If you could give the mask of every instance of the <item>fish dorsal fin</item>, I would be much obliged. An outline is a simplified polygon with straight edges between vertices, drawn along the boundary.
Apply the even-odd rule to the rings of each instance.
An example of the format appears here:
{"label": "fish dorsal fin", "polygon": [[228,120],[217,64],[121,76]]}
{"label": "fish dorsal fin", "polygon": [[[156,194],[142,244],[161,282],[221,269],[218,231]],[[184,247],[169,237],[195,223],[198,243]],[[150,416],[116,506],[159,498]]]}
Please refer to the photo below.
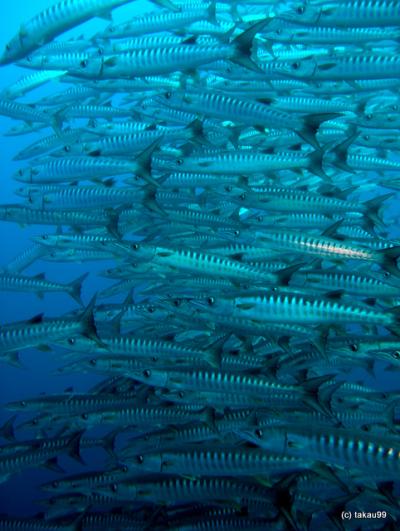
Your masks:
{"label": "fish dorsal fin", "polygon": [[44,313],[41,313],[34,316],[27,321],[29,325],[30,324],[34,324],[41,323],[43,321],[43,317]]}

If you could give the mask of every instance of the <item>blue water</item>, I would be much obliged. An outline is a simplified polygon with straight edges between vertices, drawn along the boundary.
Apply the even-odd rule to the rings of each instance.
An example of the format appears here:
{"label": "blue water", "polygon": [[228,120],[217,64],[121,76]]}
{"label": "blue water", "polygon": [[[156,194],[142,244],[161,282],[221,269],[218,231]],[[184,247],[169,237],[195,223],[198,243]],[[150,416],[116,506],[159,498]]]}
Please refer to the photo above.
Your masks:
{"label": "blue water", "polygon": [[[59,393],[72,385],[76,391],[84,391],[104,378],[97,375],[53,375],[51,371],[64,364],[57,361],[57,352],[47,353],[31,349],[21,353],[21,360],[26,369],[21,369],[2,364],[0,368],[0,404],[44,393]],[[25,320],[43,311],[46,316],[58,316],[78,307],[67,294],[45,294],[43,301],[33,294],[0,292],[0,323]],[[0,484],[0,512],[21,516],[35,514],[41,508],[32,501],[38,498],[38,486],[45,481],[51,480],[57,474],[44,469],[26,471],[13,477],[6,483]],[[37,139],[43,136],[43,132],[14,137],[6,137],[1,134],[20,122],[0,116],[0,158],[1,176],[0,199],[1,204],[20,202],[14,191],[20,185],[11,179],[13,172],[25,163],[15,162],[11,160],[14,154]],[[62,282],[68,282],[90,269],[91,273],[83,288],[82,297],[85,304],[90,300],[91,294],[113,283],[96,276],[95,272],[108,266],[103,262],[84,264],[43,262],[38,260],[24,272],[28,275],[45,272],[47,278]],[[21,23],[54,4],[54,0],[14,0],[0,5],[0,50],[12,38]],[[49,226],[29,226],[21,227],[14,223],[0,223],[0,266],[7,263],[16,255],[31,245],[33,236],[55,231]],[[149,2],[139,1],[113,11],[113,19],[117,22],[153,9]],[[62,35],[62,39],[81,36],[83,31],[89,36],[106,27],[109,21],[96,18]],[[0,68],[0,90],[31,71],[11,65]],[[56,83],[36,89],[17,101],[30,102],[61,89]],[[85,453],[85,460],[94,467],[105,454],[100,450],[92,450]],[[73,473],[85,470],[69,458],[62,457],[59,463]],[[0,425],[11,416],[1,406],[0,413]]]}
{"label": "blue water", "polygon": [[[0,404],[45,393],[59,393],[71,386],[77,391],[87,391],[90,386],[102,380],[103,376],[89,375],[53,375],[54,369],[64,364],[57,359],[57,351],[45,352],[33,349],[22,352],[21,357],[25,370],[2,364],[0,368]],[[55,473],[45,470],[28,470],[11,478],[8,482],[0,485],[0,512],[21,516],[35,514],[41,507],[33,501],[38,498],[38,486],[42,483],[56,477]],[[33,294],[0,293],[0,323],[25,320],[43,311],[46,316],[58,316],[77,307],[67,294],[45,294],[43,301]],[[18,185],[10,176],[24,163],[11,161],[13,155],[36,139],[44,136],[42,132],[16,137],[6,137],[1,135],[18,122],[0,116],[0,164],[1,170],[0,203],[18,202],[19,198],[12,193]],[[86,264],[42,262],[38,260],[25,271],[30,275],[45,272],[47,278],[66,283],[90,269],[90,275],[83,287],[83,299],[86,304],[95,292],[112,283],[95,275],[97,271],[106,268],[104,263],[91,262]],[[15,0],[8,2],[3,1],[0,6],[0,51],[16,32],[19,24],[53,3],[53,0]],[[32,236],[53,231],[50,226],[21,227],[16,224],[0,222],[0,239],[1,243],[0,266],[5,264],[30,245]],[[378,364],[375,379],[359,368],[347,376],[348,380],[359,381],[377,388],[399,390],[398,377],[396,373],[383,372],[383,364]],[[83,451],[83,457],[87,464],[86,469],[67,457],[60,457],[60,465],[71,473],[93,469],[104,460],[104,453],[100,450]],[[153,5],[144,1],[120,8],[113,13],[116,22],[152,9]],[[91,35],[108,25],[108,21],[95,19],[63,35],[63,40],[84,34]],[[26,72],[22,69],[12,65],[0,68],[0,89],[19,79]],[[27,102],[35,100],[58,89],[56,82],[45,86],[30,93],[19,101]],[[10,417],[10,413],[0,409],[0,424]],[[391,236],[400,236],[395,228]],[[39,497],[46,497],[44,492]]]}

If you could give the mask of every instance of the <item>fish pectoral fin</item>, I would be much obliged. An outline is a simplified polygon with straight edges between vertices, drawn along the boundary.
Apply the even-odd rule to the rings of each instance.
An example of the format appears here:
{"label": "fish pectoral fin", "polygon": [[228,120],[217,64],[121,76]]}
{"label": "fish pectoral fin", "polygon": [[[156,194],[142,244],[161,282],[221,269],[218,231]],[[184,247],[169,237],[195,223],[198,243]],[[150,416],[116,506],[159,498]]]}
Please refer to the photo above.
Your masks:
{"label": "fish pectoral fin", "polygon": [[43,352],[51,352],[52,350],[48,345],[44,344],[39,344],[41,345],[36,345],[37,350],[39,350]]}
{"label": "fish pectoral fin", "polygon": [[254,307],[256,305],[249,303],[240,303],[235,306],[238,308],[244,310],[248,310]]}
{"label": "fish pectoral fin", "polygon": [[114,66],[118,64],[118,58],[116,56],[112,56],[108,58],[104,61],[104,64],[107,66]]}

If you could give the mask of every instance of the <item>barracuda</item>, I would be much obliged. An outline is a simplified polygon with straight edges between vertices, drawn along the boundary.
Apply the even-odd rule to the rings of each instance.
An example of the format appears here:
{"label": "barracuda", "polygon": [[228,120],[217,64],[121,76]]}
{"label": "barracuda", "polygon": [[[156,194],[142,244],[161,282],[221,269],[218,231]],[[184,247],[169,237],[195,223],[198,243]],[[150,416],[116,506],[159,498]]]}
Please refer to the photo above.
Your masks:
{"label": "barracuda", "polygon": [[45,279],[44,273],[31,277],[0,273],[0,291],[27,292],[32,292],[38,295],[39,298],[43,298],[43,292],[66,292],[72,297],[74,301],[82,306],[81,293],[82,284],[88,275],[88,273],[83,274],[68,284],[63,284],[49,281]]}
{"label": "barracuda", "polygon": [[127,22],[119,24],[111,24],[99,35],[103,38],[116,38],[137,36],[156,33],[176,29],[188,25],[195,21],[204,19],[215,20],[215,2],[211,1],[206,7],[194,8],[187,8],[183,11],[178,13],[168,13],[164,12],[158,13],[153,13],[140,17],[136,17]]}
{"label": "barracuda", "polygon": [[74,182],[77,180],[97,180],[102,177],[125,174],[133,174],[141,177],[150,184],[157,185],[156,181],[151,176],[151,160],[153,152],[158,148],[159,140],[157,140],[140,153],[133,161],[115,159],[110,157],[70,157],[59,159],[47,159],[47,160],[27,168],[18,170],[14,176],[17,181],[38,184],[60,182]]}
{"label": "barracuda", "polygon": [[[19,190],[19,194],[28,198],[29,204],[42,209],[45,213],[51,216],[51,212],[55,212],[59,211],[63,212],[79,212],[79,209],[100,209],[108,207],[114,207],[123,204],[127,204],[140,202],[144,198],[145,192],[142,188],[133,186],[120,188],[108,186],[106,181],[106,186],[61,186],[55,185],[33,186],[27,186]],[[101,214],[101,210],[96,211],[90,210],[91,211],[81,212],[83,225],[90,225],[90,216]],[[88,222],[84,223],[84,216],[87,216]],[[39,219],[41,211],[38,212]]]}
{"label": "barracuda", "polygon": [[20,26],[18,34],[8,43],[0,61],[0,64],[8,64],[27,55],[66,31],[83,22],[95,16],[108,16],[112,9],[131,2],[133,0],[64,0],[43,11],[36,16]]}
{"label": "barracuda", "polygon": [[[36,141],[20,151],[13,157],[13,160],[23,160],[42,155],[63,147],[65,147],[85,138],[85,131],[82,129],[73,129],[69,130],[64,130],[61,132],[45,137],[38,141]],[[86,133],[87,138],[91,138],[90,134]],[[66,154],[69,150],[65,150]]]}
{"label": "barracuda", "polygon": [[[17,204],[15,205],[0,205],[0,219],[3,221],[15,222],[21,224],[60,226],[67,225],[75,227],[83,226],[90,227],[106,227],[111,234],[118,235],[118,217],[113,211],[109,210],[86,211],[82,210],[63,210],[59,209],[49,210],[37,210]],[[41,239],[39,243],[43,243]]]}
{"label": "barracuda", "polygon": [[324,409],[318,402],[318,387],[327,381],[327,377],[312,379],[301,387],[294,385],[285,385],[261,376],[242,375],[234,372],[224,372],[208,370],[183,370],[177,371],[169,370],[146,369],[141,371],[135,371],[132,376],[142,382],[173,390],[180,389],[184,390],[217,393],[231,393],[236,392],[245,396],[256,397],[270,407],[275,405],[292,404],[299,401],[317,409]]}
{"label": "barracuda", "polygon": [[20,120],[25,120],[29,125],[33,122],[37,122],[51,125],[58,130],[58,126],[56,118],[50,114],[47,114],[26,104],[10,100],[2,99],[0,102],[0,115]]}
{"label": "barracuda", "polygon": [[207,156],[189,156],[177,159],[174,161],[164,160],[157,158],[155,162],[156,167],[160,169],[173,171],[178,169],[182,171],[199,173],[203,172],[208,174],[210,173],[228,175],[265,173],[271,171],[293,169],[291,170],[307,169],[311,172],[321,176],[325,176],[322,167],[322,152],[318,151],[302,153],[284,152],[275,155],[271,155],[255,152],[249,153],[239,151],[235,152],[228,152]]}
{"label": "barracuda", "polygon": [[[75,430],[87,428],[88,429],[98,425],[113,425],[119,428],[125,428],[130,426],[134,426],[141,429],[145,429],[149,424],[157,426],[176,425],[199,421],[204,422],[208,419],[210,414],[208,410],[203,407],[184,405],[173,407],[150,406],[136,407],[116,404],[116,407],[97,411],[86,411],[82,414],[70,414],[68,417],[69,428]],[[45,421],[45,426],[49,424],[58,425],[62,426],[65,421],[65,415],[59,416],[49,416]]]}
{"label": "barracuda", "polygon": [[350,244],[325,236],[317,236],[305,235],[299,232],[279,231],[271,231],[263,230],[260,241],[268,242],[273,246],[282,249],[294,250],[298,253],[316,255],[322,258],[329,258],[337,260],[356,260],[370,262],[374,262],[395,276],[400,277],[400,272],[396,264],[398,256],[400,256],[400,249],[397,247],[384,248],[377,251],[370,248]]}
{"label": "barracuda", "polygon": [[14,324],[4,325],[0,328],[0,350],[2,353],[13,352],[31,347],[47,345],[49,342],[68,338],[81,335],[93,341],[101,344],[97,334],[94,322],[93,311],[95,303],[95,297],[77,319],[73,319],[64,318],[43,319],[41,314],[30,321],[22,323],[18,326]]}
{"label": "barracuda", "polygon": [[395,438],[382,438],[367,434],[365,432],[349,431],[337,428],[328,430],[290,425],[281,429],[261,430],[246,433],[249,439],[264,448],[300,458],[307,459],[311,458],[322,459],[326,462],[348,467],[356,467],[367,472],[369,476],[389,479],[393,479],[397,476],[400,465],[400,448],[399,441]]}
{"label": "barracuda", "polygon": [[164,105],[190,111],[203,113],[209,116],[225,119],[233,119],[238,122],[249,125],[262,127],[269,126],[294,130],[302,138],[314,147],[320,148],[315,136],[321,123],[338,117],[339,113],[330,113],[314,114],[304,117],[298,117],[280,110],[269,104],[259,103],[249,99],[242,99],[216,92],[201,92],[192,91],[179,94],[164,93]]}
{"label": "barracuda", "polygon": [[274,294],[257,297],[244,296],[225,301],[221,300],[221,304],[225,311],[234,317],[240,317],[264,322],[309,323],[313,324],[334,323],[361,323],[382,325],[394,330],[398,329],[398,321],[397,316],[389,311],[380,311],[368,307],[352,305],[333,301],[326,298],[310,297],[293,294]]}
{"label": "barracuda", "polygon": [[227,450],[211,448],[199,450],[174,451],[157,453],[148,453],[138,456],[127,463],[145,471],[160,474],[174,474],[188,476],[230,476],[234,477],[246,475],[258,474],[271,476],[277,474],[297,471],[308,467],[310,462],[293,457],[289,457],[268,453],[258,450]]}
{"label": "barracuda", "polygon": [[56,80],[60,78],[68,72],[65,70],[56,71],[48,70],[50,71],[43,70],[43,71],[34,73],[23,77],[16,82],[9,86],[1,93],[1,97],[12,99],[22,96],[34,89],[52,80]]}
{"label": "barracuda", "polygon": [[280,16],[286,20],[293,21],[300,24],[316,24],[317,26],[350,27],[356,28],[369,27],[394,26],[398,25],[400,21],[399,9],[399,4],[397,0],[374,0],[370,1],[362,0],[352,0],[341,2],[335,1],[327,3],[323,5],[316,4],[316,5],[300,3],[296,6],[294,12],[288,11]]}
{"label": "barracuda", "polygon": [[340,44],[361,44],[370,42],[397,39],[400,37],[400,33],[397,28],[373,27],[354,27],[351,25],[345,28],[339,28],[328,25],[326,27],[318,26],[299,26],[294,23],[280,27],[270,32],[266,32],[263,38],[270,39],[274,42],[291,42],[295,39],[296,43],[307,44],[331,44],[335,45]]}
{"label": "barracuda", "polygon": [[80,393],[71,393],[73,394],[51,395],[40,398],[28,398],[23,400],[7,403],[6,408],[12,411],[34,412],[38,410],[45,410],[47,415],[75,415],[83,412],[86,413],[116,408],[117,409],[130,406],[137,396],[135,393],[124,394],[120,395],[108,394]]}
{"label": "barracuda", "polygon": [[397,78],[399,75],[399,70],[400,60],[397,56],[376,54],[348,55],[332,59],[319,58],[315,60],[311,60],[306,59],[297,63],[292,63],[291,68],[286,71],[292,75],[303,77],[314,80],[339,80],[376,79]]}
{"label": "barracuda", "polygon": [[83,493],[93,491],[93,489],[102,485],[106,485],[121,481],[127,480],[130,475],[129,467],[122,465],[105,471],[97,472],[90,472],[73,475],[55,480],[41,485],[41,489],[46,492],[61,493],[75,491]]}
{"label": "barracuda", "polygon": [[342,272],[313,270],[315,271],[297,272],[294,281],[294,286],[303,276],[304,285],[310,282],[310,287],[319,290],[342,290],[347,293],[361,296],[389,298],[399,297],[399,286],[385,282],[373,276],[363,275],[350,272]]}
{"label": "barracuda", "polygon": [[232,497],[239,499],[256,500],[265,502],[270,498],[274,498],[270,490],[260,485],[250,485],[245,482],[239,480],[224,478],[211,478],[189,479],[183,478],[171,479],[173,478],[156,481],[143,481],[137,480],[125,481],[118,484],[114,484],[96,489],[98,492],[107,493],[117,500],[122,501],[134,500],[139,501],[159,501],[161,504],[165,500],[177,499],[184,503],[220,499],[228,499]]}
{"label": "barracuda", "polygon": [[[113,336],[115,337],[103,338],[103,351],[96,346],[88,344],[91,348],[90,352],[102,352],[106,354],[110,352],[116,355],[123,355],[131,357],[139,361],[142,359],[146,360],[147,358],[151,359],[154,357],[162,363],[164,360],[173,362],[174,360],[190,358],[198,358],[203,360],[213,366],[219,365],[220,353],[221,349],[219,345],[212,345],[206,350],[192,348],[166,341],[139,337]],[[81,348],[78,342],[77,349]],[[91,365],[95,366],[96,362]],[[125,363],[128,363],[128,358]],[[100,359],[99,364],[102,364]]]}
{"label": "barracuda", "polygon": [[56,462],[50,461],[61,453],[66,452],[78,460],[80,459],[79,452],[79,442],[83,432],[79,432],[68,438],[57,438],[51,439],[47,438],[43,440],[38,439],[35,447],[28,451],[18,452],[8,455],[0,456],[0,482],[6,481],[11,475],[21,471],[26,467],[30,468],[39,465],[43,465],[47,463],[47,467],[60,468]]}

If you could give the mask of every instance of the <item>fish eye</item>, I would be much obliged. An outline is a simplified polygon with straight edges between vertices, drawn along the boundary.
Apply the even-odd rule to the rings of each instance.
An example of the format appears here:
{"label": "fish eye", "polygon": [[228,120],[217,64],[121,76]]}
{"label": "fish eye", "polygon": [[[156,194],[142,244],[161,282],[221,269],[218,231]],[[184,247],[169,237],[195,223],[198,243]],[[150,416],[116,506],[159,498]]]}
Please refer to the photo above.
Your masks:
{"label": "fish eye", "polygon": [[88,419],[88,415],[87,413],[83,413],[81,416],[81,417],[83,420],[87,420]]}
{"label": "fish eye", "polygon": [[158,360],[159,359],[155,356],[154,355],[151,359],[152,362],[157,362]]}
{"label": "fish eye", "polygon": [[148,310],[149,313],[154,313],[155,311],[155,307],[153,306],[149,306],[147,310]]}
{"label": "fish eye", "polygon": [[20,176],[23,176],[23,171],[21,168],[18,172],[19,177]]}
{"label": "fish eye", "polygon": [[114,483],[114,484],[111,485],[111,491],[115,493],[116,492],[118,491],[118,485]]}
{"label": "fish eye", "polygon": [[224,186],[226,187],[224,188],[226,192],[231,192],[233,188],[232,187],[231,185],[226,185],[228,186]]}
{"label": "fish eye", "polygon": [[292,63],[292,69],[296,70],[300,68],[300,63],[298,62],[294,62],[296,63]]}
{"label": "fish eye", "polygon": [[143,464],[144,460],[144,459],[143,455],[138,455],[136,458],[137,463],[139,464]]}
{"label": "fish eye", "polygon": [[11,50],[11,45],[9,44],[6,45],[6,50],[9,51]]}
{"label": "fish eye", "polygon": [[358,345],[354,344],[351,344],[350,346],[350,350],[353,352],[357,352],[358,350]]}
{"label": "fish eye", "polygon": [[86,60],[82,60],[80,63],[80,65],[83,69],[84,68],[88,65],[88,61],[85,59]]}
{"label": "fish eye", "polygon": [[392,106],[392,110],[397,111],[398,110],[398,106],[399,105],[395,104]]}
{"label": "fish eye", "polygon": [[134,250],[138,250],[140,248],[139,244],[135,243],[131,245],[131,248]]}
{"label": "fish eye", "polygon": [[283,34],[282,33],[282,29],[280,28],[276,30],[276,34],[279,35]]}
{"label": "fish eye", "polygon": [[207,303],[210,305],[213,305],[215,303],[215,299],[214,297],[210,297],[207,299]]}
{"label": "fish eye", "polygon": [[53,481],[52,483],[52,487],[54,488],[58,488],[59,484],[59,482],[57,481]]}
{"label": "fish eye", "polygon": [[246,193],[244,192],[238,197],[242,200],[245,200],[246,198]]}
{"label": "fish eye", "polygon": [[122,468],[122,472],[126,473],[126,471],[127,473],[129,469],[127,465],[123,465]]}
{"label": "fish eye", "polygon": [[109,32],[113,33],[115,31],[115,27],[114,26],[110,26],[108,29]]}
{"label": "fish eye", "polygon": [[185,395],[183,391],[179,391],[178,396],[179,398],[183,399]]}
{"label": "fish eye", "polygon": [[363,138],[364,140],[369,141],[370,139],[370,135],[364,135]]}
{"label": "fish eye", "polygon": [[67,344],[74,345],[75,343],[75,338],[68,338],[67,342],[69,343]]}
{"label": "fish eye", "polygon": [[235,230],[234,232],[234,236],[239,236],[240,234],[240,230]]}
{"label": "fish eye", "polygon": [[398,351],[394,351],[393,354],[393,358],[397,360],[399,360],[400,358],[400,351],[396,350]]}
{"label": "fish eye", "polygon": [[32,420],[32,425],[36,426],[37,425],[39,424],[39,419],[36,418]]}
{"label": "fish eye", "polygon": [[263,431],[261,429],[257,429],[256,431],[255,429],[255,434],[258,438],[262,438],[263,434]]}
{"label": "fish eye", "polygon": [[368,114],[365,116],[366,120],[371,120],[372,118],[372,114]]}
{"label": "fish eye", "polygon": [[305,12],[305,8],[304,5],[300,5],[302,6],[298,6],[296,10],[296,13],[300,15],[304,13]]}
{"label": "fish eye", "polygon": [[183,163],[183,159],[177,159],[176,162],[177,165],[182,165]]}
{"label": "fish eye", "polygon": [[64,146],[64,151],[68,153],[69,152],[71,151],[71,147],[69,145],[65,145],[67,146]]}
{"label": "fish eye", "polygon": [[256,220],[259,222],[262,222],[264,218],[263,217],[262,215],[258,216],[257,216]]}
{"label": "fish eye", "polygon": [[95,359],[91,359],[89,363],[93,366],[95,366],[97,364],[97,360]]}
{"label": "fish eye", "polygon": [[151,377],[151,371],[148,369],[147,369],[143,371],[143,376],[145,376],[147,378]]}
{"label": "fish eye", "polygon": [[169,91],[164,94],[164,95],[166,99],[170,99],[172,97],[172,93]]}
{"label": "fish eye", "polygon": [[42,235],[42,239],[45,240],[49,239],[48,238],[48,235],[46,234],[44,235]]}
{"label": "fish eye", "polygon": [[181,304],[181,300],[179,299],[175,299],[173,300],[173,304],[175,307],[179,307]]}

